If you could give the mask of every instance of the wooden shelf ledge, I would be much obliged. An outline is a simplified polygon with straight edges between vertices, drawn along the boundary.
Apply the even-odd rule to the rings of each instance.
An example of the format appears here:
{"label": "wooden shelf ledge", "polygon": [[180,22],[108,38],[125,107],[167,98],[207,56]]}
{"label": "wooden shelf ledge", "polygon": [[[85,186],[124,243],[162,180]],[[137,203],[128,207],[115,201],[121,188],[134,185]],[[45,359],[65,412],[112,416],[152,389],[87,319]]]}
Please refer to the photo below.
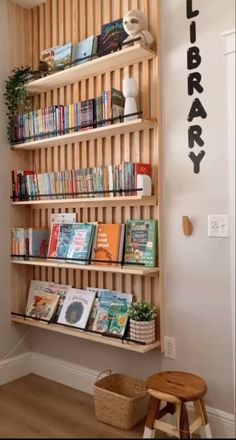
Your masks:
{"label": "wooden shelf ledge", "polygon": [[105,197],[76,198],[60,199],[56,199],[29,201],[24,201],[12,202],[12,206],[28,206],[33,209],[37,209],[41,207],[50,208],[60,207],[62,205],[66,207],[78,207],[86,208],[93,207],[93,208],[98,206],[102,207],[121,206],[155,206],[157,203],[157,196],[140,196],[121,196],[115,197],[111,196]]}
{"label": "wooden shelf ledge", "polygon": [[11,147],[14,150],[34,150],[44,148],[81,142],[86,141],[91,141],[96,139],[118,135],[142,130],[155,128],[157,124],[155,121],[140,118],[120,123],[112,124],[107,126],[84,130],[67,134],[23,143],[19,144],[16,144]]}
{"label": "wooden shelf ledge", "polygon": [[151,344],[144,345],[126,341],[122,342],[123,341],[117,339],[87,332],[80,330],[63,326],[56,324],[50,324],[33,321],[28,320],[23,317],[12,314],[11,320],[12,322],[27,325],[45,330],[51,331],[66,335],[77,337],[88,341],[95,342],[119,348],[140,353],[145,353],[153,350],[160,347],[160,341],[156,341]]}
{"label": "wooden shelf ledge", "polygon": [[49,91],[53,89],[61,87],[95,76],[129,65],[142,62],[156,57],[156,53],[150,49],[146,48],[139,43],[138,43],[133,46],[125,48],[116,52],[92,60],[64,70],[30,82],[26,86],[27,93],[32,96],[38,94]]}
{"label": "wooden shelf ledge", "polygon": [[40,259],[28,260],[17,260],[12,259],[11,261],[13,265],[14,264],[30,266],[51,267],[67,269],[81,270],[90,271],[102,272],[113,273],[127,274],[145,276],[154,276],[158,274],[159,270],[160,269],[156,267],[152,268],[141,266],[137,266],[129,265],[121,267],[120,266],[98,265],[93,264],[85,265],[73,263],[68,263],[51,260],[47,260],[45,261]]}

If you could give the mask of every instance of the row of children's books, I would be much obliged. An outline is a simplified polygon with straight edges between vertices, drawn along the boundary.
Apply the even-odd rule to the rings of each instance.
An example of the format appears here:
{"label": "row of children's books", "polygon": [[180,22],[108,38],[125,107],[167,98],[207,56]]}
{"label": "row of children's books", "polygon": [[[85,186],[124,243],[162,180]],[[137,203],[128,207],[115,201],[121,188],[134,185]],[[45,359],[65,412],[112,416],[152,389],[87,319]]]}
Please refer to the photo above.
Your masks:
{"label": "row of children's books", "polygon": [[93,55],[101,56],[106,54],[113,50],[117,50],[128,35],[124,30],[122,18],[102,25],[101,30],[101,34],[97,35],[92,35],[74,44],[70,42],[62,45],[58,45],[45,49],[40,52],[40,58],[39,71],[44,72],[50,72],[77,65],[88,61],[95,57]]}
{"label": "row of children's books", "polygon": [[96,332],[119,336],[124,336],[127,327],[128,317],[128,309],[133,299],[132,293],[126,293],[91,287],[84,289],[78,289],[74,288],[70,285],[63,285],[45,281],[31,280],[27,303],[25,311],[26,319],[30,319],[35,318],[43,322],[52,322],[65,325]]}
{"label": "row of children's books", "polygon": [[122,164],[116,165],[103,165],[95,167],[85,168],[44,173],[36,173],[32,170],[12,170],[12,192],[13,200],[41,200],[51,198],[47,196],[56,196],[56,198],[64,198],[83,197],[107,197],[124,195],[137,195],[137,176],[141,174],[151,176],[151,164],[134,162],[123,162]]}
{"label": "row of children's books", "polygon": [[[58,222],[57,218],[62,214],[54,214],[56,220],[52,222],[51,228],[12,228],[12,255],[16,258],[30,258],[41,257],[56,260],[63,262],[71,262],[77,264],[115,265],[122,264],[136,264],[143,265],[147,267],[155,267],[157,255],[157,221],[153,219],[143,220],[129,220],[124,224],[108,224],[95,222],[83,223],[77,223],[74,218],[76,214],[72,213],[64,214],[66,220]],[[66,216],[73,217],[72,221],[68,222]]]}
{"label": "row of children's books", "polygon": [[24,113],[16,115],[14,126],[14,143],[30,141],[62,135],[73,132],[81,131],[102,126],[105,126],[118,121],[114,118],[120,118],[120,123],[123,120],[125,99],[122,92],[112,87],[110,90],[104,90],[101,96],[85,100],[68,105],[54,105]]}

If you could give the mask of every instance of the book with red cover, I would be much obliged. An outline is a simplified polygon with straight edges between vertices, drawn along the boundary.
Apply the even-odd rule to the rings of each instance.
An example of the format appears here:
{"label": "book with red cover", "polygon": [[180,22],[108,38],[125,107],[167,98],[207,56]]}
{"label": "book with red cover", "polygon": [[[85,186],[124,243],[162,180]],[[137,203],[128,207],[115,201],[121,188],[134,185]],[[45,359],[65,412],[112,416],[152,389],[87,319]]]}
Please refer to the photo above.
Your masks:
{"label": "book with red cover", "polygon": [[54,257],[56,256],[56,252],[58,237],[60,229],[60,224],[58,223],[52,223],[51,226],[50,237],[47,256],[50,257]]}

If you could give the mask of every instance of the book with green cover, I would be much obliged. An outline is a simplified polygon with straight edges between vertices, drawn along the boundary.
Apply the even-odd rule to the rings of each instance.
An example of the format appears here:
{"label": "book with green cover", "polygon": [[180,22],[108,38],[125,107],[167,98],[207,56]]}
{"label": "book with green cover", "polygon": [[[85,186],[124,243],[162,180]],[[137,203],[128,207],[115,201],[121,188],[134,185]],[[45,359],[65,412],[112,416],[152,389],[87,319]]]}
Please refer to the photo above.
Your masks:
{"label": "book with green cover", "polygon": [[157,221],[153,219],[149,219],[147,220],[129,220],[126,222],[125,243],[125,253],[124,257],[125,263],[134,263],[143,264],[147,267],[156,267],[157,249]]}
{"label": "book with green cover", "polygon": [[68,251],[67,256],[67,261],[74,258],[79,259],[73,262],[79,264],[89,264],[89,258],[91,253],[92,245],[96,225],[93,223],[74,223],[71,230],[70,234]]}

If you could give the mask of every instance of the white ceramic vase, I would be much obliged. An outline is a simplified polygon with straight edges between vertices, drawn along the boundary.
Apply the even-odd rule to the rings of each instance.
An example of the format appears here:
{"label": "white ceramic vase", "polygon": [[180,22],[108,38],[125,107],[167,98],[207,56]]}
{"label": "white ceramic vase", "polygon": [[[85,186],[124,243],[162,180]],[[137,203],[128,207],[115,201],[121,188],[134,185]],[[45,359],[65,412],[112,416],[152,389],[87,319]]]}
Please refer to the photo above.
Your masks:
{"label": "white ceramic vase", "polygon": [[149,344],[155,341],[155,319],[150,321],[135,321],[131,319],[130,320],[130,337],[131,339]]}
{"label": "white ceramic vase", "polygon": [[[123,94],[125,98],[124,115],[135,113],[137,113],[137,107],[136,98],[138,90],[137,89],[137,83],[135,79],[136,78],[125,78],[123,81]],[[138,115],[134,115],[128,117],[123,120],[125,121],[130,120],[137,119]]]}

